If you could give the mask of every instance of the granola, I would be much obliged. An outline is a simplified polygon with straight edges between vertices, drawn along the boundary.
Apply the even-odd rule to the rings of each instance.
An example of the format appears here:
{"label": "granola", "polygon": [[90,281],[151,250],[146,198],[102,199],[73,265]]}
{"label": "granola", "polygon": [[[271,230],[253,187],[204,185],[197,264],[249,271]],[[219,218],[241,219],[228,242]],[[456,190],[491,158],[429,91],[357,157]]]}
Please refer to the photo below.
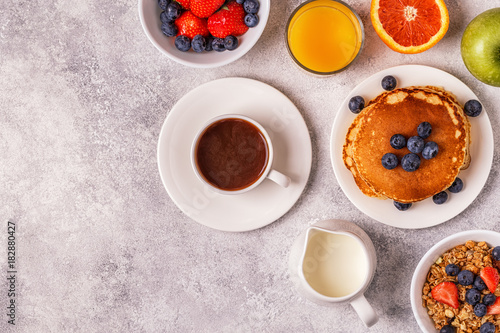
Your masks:
{"label": "granola", "polygon": [[[500,328],[500,314],[486,315],[480,318],[474,314],[473,307],[465,301],[465,293],[474,286],[463,286],[457,283],[457,276],[450,276],[446,274],[445,267],[449,264],[455,264],[462,270],[469,270],[477,276],[484,267],[496,267],[500,262],[495,261],[492,257],[491,253],[493,249],[485,241],[480,242],[468,241],[466,243],[457,246],[447,251],[431,266],[423,287],[422,303],[427,309],[427,313],[433,321],[436,329],[439,330],[446,325],[451,325],[456,328],[456,333],[479,333],[480,326],[486,322],[491,322],[498,328]],[[453,282],[457,284],[459,296],[459,307],[456,309],[446,304],[441,303],[433,299],[431,294],[431,290],[440,283],[446,281]],[[500,296],[500,288],[498,285],[493,295]],[[491,293],[487,288],[480,292],[484,295]]]}

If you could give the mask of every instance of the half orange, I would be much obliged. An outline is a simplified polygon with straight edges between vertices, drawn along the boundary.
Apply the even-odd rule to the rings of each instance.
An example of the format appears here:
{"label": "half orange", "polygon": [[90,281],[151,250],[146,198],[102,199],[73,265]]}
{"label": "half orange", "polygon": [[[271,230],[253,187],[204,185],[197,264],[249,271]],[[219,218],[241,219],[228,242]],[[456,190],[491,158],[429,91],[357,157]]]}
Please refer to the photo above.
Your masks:
{"label": "half orange", "polygon": [[395,51],[408,54],[420,53],[434,46],[447,32],[449,24],[449,17],[447,8],[443,0],[372,0],[371,7],[371,19],[374,29],[385,44]]}

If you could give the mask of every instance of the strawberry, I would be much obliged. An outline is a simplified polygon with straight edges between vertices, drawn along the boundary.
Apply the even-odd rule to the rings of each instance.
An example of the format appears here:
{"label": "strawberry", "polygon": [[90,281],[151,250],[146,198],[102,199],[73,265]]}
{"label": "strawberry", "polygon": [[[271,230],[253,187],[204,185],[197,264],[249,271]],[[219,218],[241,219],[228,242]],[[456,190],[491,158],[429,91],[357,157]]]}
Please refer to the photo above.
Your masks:
{"label": "strawberry", "polygon": [[499,283],[500,279],[497,269],[496,269],[492,267],[485,267],[481,270],[480,275],[481,279],[482,279],[488,288],[491,293],[494,293]]}
{"label": "strawberry", "polygon": [[458,290],[457,286],[452,282],[442,282],[434,287],[431,292],[432,297],[437,301],[448,305],[456,309],[459,307]]}
{"label": "strawberry", "polygon": [[191,0],[174,0],[177,2],[185,9],[188,10],[190,9],[190,4]]}
{"label": "strawberry", "polygon": [[500,297],[497,297],[495,301],[492,305],[488,306],[487,307],[487,313],[485,314],[489,315],[500,314]]}
{"label": "strawberry", "polygon": [[191,11],[187,10],[182,13],[180,17],[175,20],[175,24],[178,29],[178,35],[182,35],[186,36],[192,40],[195,36],[199,34],[205,37],[209,36],[209,32],[207,28],[207,20],[198,17],[194,15]]}
{"label": "strawberry", "polygon": [[191,10],[193,14],[201,18],[207,18],[217,11],[220,7],[224,4],[225,0],[191,0],[190,5]]}
{"label": "strawberry", "polygon": [[214,37],[223,38],[227,37],[229,35],[239,36],[245,33],[248,29],[244,22],[244,18],[246,14],[244,10],[242,5],[234,1],[232,1],[225,5],[218,11],[216,12],[208,18],[208,29]]}

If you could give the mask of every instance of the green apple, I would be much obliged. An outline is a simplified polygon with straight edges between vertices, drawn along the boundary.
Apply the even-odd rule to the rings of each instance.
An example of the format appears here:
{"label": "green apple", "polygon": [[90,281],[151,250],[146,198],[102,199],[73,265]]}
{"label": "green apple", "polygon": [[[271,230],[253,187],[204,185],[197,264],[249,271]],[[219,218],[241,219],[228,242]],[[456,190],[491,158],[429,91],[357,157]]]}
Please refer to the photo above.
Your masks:
{"label": "green apple", "polygon": [[488,10],[480,14],[471,21],[463,33],[461,44],[461,52],[462,58],[468,70],[479,80],[489,85],[500,87],[500,7]]}

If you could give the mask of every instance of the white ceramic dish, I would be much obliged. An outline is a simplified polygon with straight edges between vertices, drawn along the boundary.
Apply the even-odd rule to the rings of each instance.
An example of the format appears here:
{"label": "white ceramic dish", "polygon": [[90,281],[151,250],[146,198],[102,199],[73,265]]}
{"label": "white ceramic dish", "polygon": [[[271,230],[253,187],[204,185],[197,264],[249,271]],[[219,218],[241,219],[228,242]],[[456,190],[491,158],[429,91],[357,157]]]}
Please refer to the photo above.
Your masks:
{"label": "white ceramic dish", "polygon": [[182,52],[177,49],[174,44],[174,38],[166,37],[161,31],[160,10],[157,0],[139,0],[138,4],[140,20],[144,31],[148,38],[157,49],[171,59],[184,65],[197,68],[212,68],[222,66],[230,63],[238,59],[248,52],[253,47],[260,37],[264,30],[269,16],[270,8],[270,0],[259,0],[260,4],[260,8],[258,14],[259,18],[259,22],[257,26],[249,29],[245,34],[239,37],[239,45],[235,50],[231,51],[217,52],[213,51],[209,52],[197,53],[191,50],[187,52]]}
{"label": "white ceramic dish", "polygon": [[[273,87],[258,81],[242,78],[226,78],[209,82],[194,89],[181,98],[168,114],[161,131],[158,144],[158,163],[161,179],[170,197],[182,211],[194,220],[211,228],[227,231],[246,231],[256,229],[271,223],[286,213],[297,201],[304,189],[310,174],[312,155],[311,143],[307,127],[299,111],[287,97]],[[242,194],[231,196],[215,193],[197,178],[191,166],[190,155],[191,145],[199,129],[210,119],[220,115],[234,113],[245,115],[259,122],[267,131],[273,143],[274,151],[273,167],[291,178],[291,184],[285,189],[267,178],[257,188]],[[220,99],[223,103],[206,102]]]}
{"label": "white ceramic dish", "polygon": [[[279,185],[285,188],[288,187],[291,181],[289,177],[273,169],[272,168],[274,153],[272,142],[265,128],[254,120],[246,116],[233,114],[223,114],[212,119],[200,129],[192,143],[190,156],[191,158],[191,164],[194,172],[200,181],[217,193],[228,195],[238,195],[252,190],[259,186],[264,180],[268,179],[272,180]],[[204,176],[198,167],[196,155],[200,138],[201,138],[210,126],[222,120],[226,120],[229,119],[239,119],[251,124],[260,131],[260,134],[264,137],[265,145],[266,143],[267,158],[264,163],[265,167],[259,178],[255,182],[248,186],[237,190],[225,190],[212,185]],[[228,175],[229,174],[228,170],[225,170],[224,174]],[[240,149],[243,146],[239,146]]]}
{"label": "white ceramic dish", "polygon": [[359,189],[355,183],[351,173],[344,165],[342,157],[342,151],[347,131],[355,116],[348,108],[348,102],[352,96],[362,95],[366,102],[383,92],[380,82],[385,75],[392,75],[398,79],[398,87],[404,87],[414,85],[429,85],[440,86],[456,95],[458,101],[462,104],[471,99],[478,99],[476,95],[462,82],[453,76],[439,69],[418,65],[405,65],[386,69],[371,76],[355,87],[342,103],[336,116],[332,130],[330,151],[333,168],[339,184],[346,195],[357,208],[370,217],[385,224],[401,228],[424,228],[440,224],[456,216],[471,204],[480,192],[486,182],[492,165],[494,144],[491,125],[486,110],[476,118],[470,117],[472,142],[471,147],[472,162],[469,168],[458,175],[464,182],[464,188],[459,194],[451,194],[447,202],[442,205],[436,205],[430,198],[416,203],[407,211],[398,211],[394,206],[392,200],[382,200],[365,196]]}
{"label": "white ceramic dish", "polygon": [[[378,320],[379,316],[365,298],[364,293],[369,286],[375,273],[377,264],[376,250],[371,240],[364,230],[354,223],[342,220],[331,219],[317,222],[305,229],[297,238],[293,244],[289,256],[289,268],[290,278],[294,284],[297,290],[302,296],[311,301],[324,306],[335,306],[341,303],[347,302],[351,304],[362,320],[366,327],[372,327]],[[319,293],[312,288],[307,281],[304,275],[304,258],[310,238],[310,233],[323,232],[346,235],[352,237],[360,242],[367,259],[367,274],[365,280],[357,291],[350,295],[342,297],[328,297]],[[315,253],[320,261],[325,259],[322,255],[327,252],[335,251],[339,245],[332,243],[322,243],[322,250]]]}
{"label": "white ceramic dish", "polygon": [[464,243],[470,239],[477,242],[484,241],[493,247],[500,245],[500,233],[487,230],[471,230],[454,234],[445,238],[436,244],[422,257],[415,270],[412,278],[410,294],[412,308],[416,321],[424,333],[436,333],[439,331],[434,328],[433,322],[428,315],[426,309],[422,305],[422,290],[429,270],[431,266],[443,253],[456,246]]}

